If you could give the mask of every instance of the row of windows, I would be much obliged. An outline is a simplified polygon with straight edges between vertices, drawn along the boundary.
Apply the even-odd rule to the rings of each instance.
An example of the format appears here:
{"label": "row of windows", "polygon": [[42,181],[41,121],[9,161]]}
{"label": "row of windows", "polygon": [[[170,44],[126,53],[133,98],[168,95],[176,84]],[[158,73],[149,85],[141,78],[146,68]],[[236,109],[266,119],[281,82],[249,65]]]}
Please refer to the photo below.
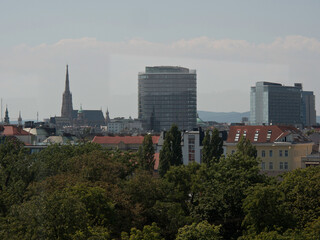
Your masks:
{"label": "row of windows", "polygon": [[[288,150],[284,150],[283,152],[283,150],[279,150],[278,155],[279,153],[279,157],[284,157],[282,156],[287,157],[288,157]],[[266,157],[266,152],[267,151],[263,150],[261,152],[261,157]],[[269,157],[272,157],[273,155],[273,150],[269,150]]]}
{"label": "row of windows", "polygon": [[195,136],[193,135],[189,135],[188,138],[188,148],[189,162],[191,162],[195,161]]}
{"label": "row of windows", "polygon": [[[279,165],[279,169],[282,170],[288,170],[289,166],[288,168],[288,162],[280,162]],[[273,162],[269,162],[268,167],[269,170],[273,170],[274,169],[273,164]],[[261,164],[261,168],[262,170],[266,170],[266,162],[262,162]]]}
{"label": "row of windows", "polygon": [[196,79],[196,75],[194,74],[168,74],[170,75],[161,74],[157,75],[156,74],[152,75],[139,75],[139,79]]}

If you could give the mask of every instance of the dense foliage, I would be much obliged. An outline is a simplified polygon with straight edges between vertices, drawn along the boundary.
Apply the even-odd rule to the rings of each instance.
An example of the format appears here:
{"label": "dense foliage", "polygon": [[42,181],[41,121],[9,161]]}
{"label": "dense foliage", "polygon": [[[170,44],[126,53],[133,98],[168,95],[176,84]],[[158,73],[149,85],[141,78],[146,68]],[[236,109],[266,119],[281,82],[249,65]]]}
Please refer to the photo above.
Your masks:
{"label": "dense foliage", "polygon": [[202,161],[207,164],[209,164],[212,162],[218,162],[220,158],[223,153],[223,141],[221,137],[219,135],[219,131],[215,128],[213,131],[207,130],[205,134],[205,136],[202,142],[203,146],[202,153]]}
{"label": "dense foliage", "polygon": [[178,166],[183,164],[182,156],[181,141],[181,133],[178,129],[177,125],[173,124],[169,131],[165,134],[164,142],[162,148],[160,152],[159,173],[162,178],[168,170],[169,170],[170,166]]}
{"label": "dense foliage", "polygon": [[165,174],[161,177],[151,172],[149,162],[153,161],[151,143],[147,136],[144,146],[144,154],[128,152],[106,150],[98,145],[87,143],[76,146],[67,145],[63,146],[53,145],[36,154],[29,154],[20,142],[8,138],[0,147],[0,239],[107,239],[131,240],[140,239],[156,240],[171,239],[201,239],[205,240],[226,239],[320,239],[320,167],[301,169],[285,174],[281,181],[261,175],[258,167],[259,161],[256,157],[256,152],[249,142],[241,140],[236,153],[220,157],[219,161],[213,161],[209,164],[189,164],[188,166],[170,163]]}

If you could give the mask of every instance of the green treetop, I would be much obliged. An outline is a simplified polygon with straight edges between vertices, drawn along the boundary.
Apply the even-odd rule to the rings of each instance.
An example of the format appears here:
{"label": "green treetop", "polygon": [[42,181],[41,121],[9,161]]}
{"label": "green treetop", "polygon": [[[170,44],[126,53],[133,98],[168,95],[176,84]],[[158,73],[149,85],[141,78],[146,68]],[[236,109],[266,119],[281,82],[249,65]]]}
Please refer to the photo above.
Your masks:
{"label": "green treetop", "polygon": [[141,152],[139,153],[140,163],[141,168],[145,170],[152,171],[153,171],[154,167],[155,160],[154,157],[155,151],[153,145],[152,136],[148,134],[144,137],[142,148],[138,150]]}
{"label": "green treetop", "polygon": [[160,152],[160,157],[159,170],[160,176],[164,176],[164,175],[168,170],[171,166],[175,166],[182,165],[183,163],[182,159],[181,138],[181,133],[178,129],[177,125],[173,124],[169,132],[167,132],[164,141],[162,148]]}

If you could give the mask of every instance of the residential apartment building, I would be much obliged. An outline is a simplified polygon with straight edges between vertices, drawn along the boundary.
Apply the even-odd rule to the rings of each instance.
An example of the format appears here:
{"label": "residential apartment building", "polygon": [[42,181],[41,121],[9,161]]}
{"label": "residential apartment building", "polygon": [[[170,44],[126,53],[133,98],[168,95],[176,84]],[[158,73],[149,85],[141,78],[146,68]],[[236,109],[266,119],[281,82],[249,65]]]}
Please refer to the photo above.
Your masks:
{"label": "residential apartment building", "polygon": [[305,167],[305,165],[302,158],[310,154],[312,150],[313,143],[307,138],[296,128],[287,126],[278,126],[274,125],[270,126],[258,125],[260,126],[231,126],[226,144],[226,154],[233,154],[236,150],[236,146],[242,137],[249,139],[252,144],[256,147],[258,156],[261,161],[260,166],[262,171],[270,175],[277,175],[284,172]]}
{"label": "residential apartment building", "polygon": [[170,129],[171,125],[174,123],[178,126],[180,130],[191,130],[196,127],[197,111],[197,78],[196,71],[181,67],[169,66],[158,66],[154,67],[146,67],[145,72],[139,73],[138,76],[138,115],[140,120],[142,120],[144,130],[159,132]]}
{"label": "residential apartment building", "polygon": [[[181,146],[183,158],[183,164],[186,165],[193,162],[201,163],[202,147],[202,143],[204,136],[204,132],[197,130],[195,131],[189,131],[181,132]],[[144,136],[95,136],[92,142],[99,144],[104,147],[111,149],[127,150],[138,151],[139,147],[142,146],[143,142]],[[161,132],[160,136],[152,136],[153,145],[155,150],[155,170],[158,170],[159,162],[159,154],[164,142],[166,132]]]}
{"label": "residential apartment building", "polygon": [[116,134],[123,133],[138,133],[142,131],[142,122],[138,119],[131,119],[133,118],[126,119],[123,117],[117,117],[119,118],[110,119],[107,123],[107,132]]}
{"label": "residential apartment building", "polygon": [[[200,164],[202,161],[202,143],[204,136],[204,132],[200,130],[194,130],[192,131],[187,131],[181,132],[181,147],[183,158],[183,165],[187,165],[192,162],[195,162]],[[161,150],[165,137],[166,132],[161,132],[158,144],[159,151]]]}

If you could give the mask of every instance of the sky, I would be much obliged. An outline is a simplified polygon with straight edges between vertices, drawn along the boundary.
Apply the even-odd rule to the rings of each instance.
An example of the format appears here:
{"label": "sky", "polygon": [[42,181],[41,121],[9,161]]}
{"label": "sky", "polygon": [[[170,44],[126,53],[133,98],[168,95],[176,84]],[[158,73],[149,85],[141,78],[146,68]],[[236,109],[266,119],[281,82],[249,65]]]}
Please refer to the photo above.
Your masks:
{"label": "sky", "polygon": [[36,119],[39,113],[39,120],[60,115],[65,78],[65,65],[69,65],[70,86],[73,97],[73,109],[96,109],[109,110],[111,118],[118,117],[137,117],[138,107],[138,73],[144,71],[146,66],[156,66],[169,65],[186,67],[197,71],[197,110],[220,112],[244,112],[250,110],[250,88],[258,81],[278,82],[290,86],[297,82],[302,83],[304,90],[314,91],[316,98],[316,111],[320,115],[320,14],[320,1],[316,0],[241,0],[226,0],[222,1],[210,0],[189,1],[171,0],[154,1],[150,0],[120,1],[94,0],[55,0],[1,0],[0,5],[0,95],[4,107],[8,106],[10,119],[16,122],[20,110],[23,119]]}

